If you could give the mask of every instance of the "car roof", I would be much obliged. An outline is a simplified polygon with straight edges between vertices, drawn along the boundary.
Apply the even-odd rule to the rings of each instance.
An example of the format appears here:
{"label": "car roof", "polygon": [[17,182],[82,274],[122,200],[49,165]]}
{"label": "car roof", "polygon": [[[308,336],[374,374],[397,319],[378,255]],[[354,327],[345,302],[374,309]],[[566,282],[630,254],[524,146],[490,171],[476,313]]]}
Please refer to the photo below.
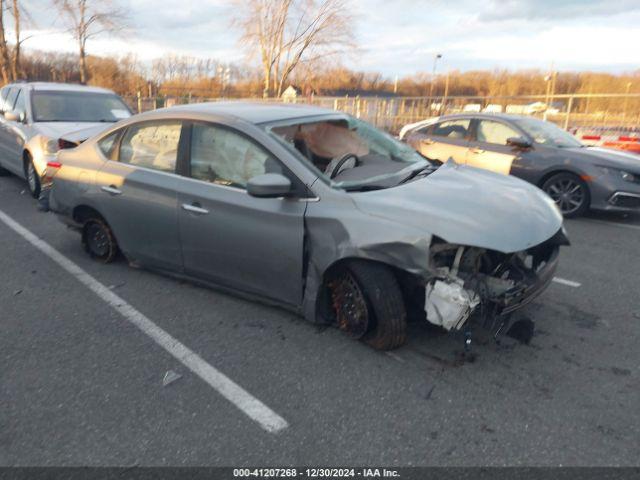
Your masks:
{"label": "car roof", "polygon": [[108,89],[98,87],[76,84],[49,82],[18,82],[6,85],[6,87],[26,87],[32,90],[51,91],[68,91],[83,92],[104,93],[113,94],[114,92]]}
{"label": "car roof", "polygon": [[157,111],[166,114],[170,112],[177,113],[181,112],[188,113],[211,114],[232,117],[254,124],[258,124],[275,122],[327,115],[341,115],[334,110],[311,105],[274,103],[253,101],[225,101],[223,102],[216,102],[200,103],[176,106],[163,109]]}

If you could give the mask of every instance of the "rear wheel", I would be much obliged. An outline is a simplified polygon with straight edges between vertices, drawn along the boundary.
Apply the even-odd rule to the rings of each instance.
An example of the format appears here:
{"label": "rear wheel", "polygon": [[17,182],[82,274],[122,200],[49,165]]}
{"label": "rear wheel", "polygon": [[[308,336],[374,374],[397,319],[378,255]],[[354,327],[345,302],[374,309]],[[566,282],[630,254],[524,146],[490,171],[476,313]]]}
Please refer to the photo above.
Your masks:
{"label": "rear wheel", "polygon": [[585,182],[576,175],[571,173],[560,173],[554,175],[544,182],[542,188],[555,202],[564,216],[568,218],[582,215],[588,210],[590,202],[589,190]]}
{"label": "rear wheel", "polygon": [[406,310],[401,290],[395,277],[388,267],[375,263],[354,261],[349,263],[328,284],[331,296],[331,300],[338,328],[353,338],[360,339],[377,349],[388,350],[401,346],[406,340]]}
{"label": "rear wheel", "polygon": [[116,240],[111,229],[103,219],[99,218],[90,218],[84,222],[82,233],[82,239],[83,247],[91,257],[103,263],[110,263],[115,259],[118,252],[118,248]]}
{"label": "rear wheel", "polygon": [[25,156],[24,166],[25,174],[30,193],[34,198],[38,198],[40,193],[41,187],[40,179],[38,174],[35,168],[31,155],[27,153]]}

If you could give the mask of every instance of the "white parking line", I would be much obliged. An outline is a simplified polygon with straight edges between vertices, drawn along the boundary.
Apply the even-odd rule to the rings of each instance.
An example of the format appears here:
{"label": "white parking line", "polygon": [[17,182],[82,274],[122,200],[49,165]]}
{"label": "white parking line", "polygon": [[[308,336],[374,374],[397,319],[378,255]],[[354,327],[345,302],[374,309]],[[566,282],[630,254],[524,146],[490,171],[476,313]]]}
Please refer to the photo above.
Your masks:
{"label": "white parking line", "polygon": [[552,280],[553,282],[567,286],[575,288],[581,287],[581,283],[557,277],[554,277]]}
{"label": "white parking line", "polygon": [[211,365],[191,350],[154,323],[148,318],[51,246],[32,233],[0,210],[0,220],[82,283],[113,308],[204,381],[268,432],[275,433],[285,429],[288,425],[287,421]]}
{"label": "white parking line", "polygon": [[601,220],[593,219],[588,219],[587,222],[601,224],[605,225],[618,227],[632,229],[636,230],[640,230],[640,225],[630,224],[626,224],[615,222],[610,222]]}

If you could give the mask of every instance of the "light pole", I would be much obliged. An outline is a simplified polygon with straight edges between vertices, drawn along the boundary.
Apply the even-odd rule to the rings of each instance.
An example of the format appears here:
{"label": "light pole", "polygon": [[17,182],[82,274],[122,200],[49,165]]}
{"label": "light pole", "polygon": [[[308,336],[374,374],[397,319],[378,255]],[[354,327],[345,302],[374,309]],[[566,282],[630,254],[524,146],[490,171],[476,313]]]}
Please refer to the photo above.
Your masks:
{"label": "light pole", "polygon": [[[442,54],[439,53],[434,56],[434,59],[432,73],[429,95],[430,102],[432,103],[432,99],[434,87],[436,71],[437,63],[438,59],[442,58]],[[430,108],[431,110],[431,106],[430,104]]]}
{"label": "light pole", "polygon": [[626,95],[624,98],[623,114],[622,123],[624,124],[626,120],[627,109],[628,103],[628,97],[632,83],[633,82],[628,82],[626,85]]}

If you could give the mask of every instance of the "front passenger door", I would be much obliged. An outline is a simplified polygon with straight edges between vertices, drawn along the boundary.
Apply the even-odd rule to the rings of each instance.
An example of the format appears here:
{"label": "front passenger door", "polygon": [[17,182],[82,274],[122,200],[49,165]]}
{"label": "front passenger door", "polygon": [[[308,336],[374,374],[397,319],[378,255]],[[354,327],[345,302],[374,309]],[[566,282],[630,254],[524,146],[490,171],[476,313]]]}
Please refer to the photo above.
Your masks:
{"label": "front passenger door", "polygon": [[478,119],[476,124],[475,133],[470,143],[466,164],[507,175],[511,174],[512,164],[519,154],[519,149],[513,146],[507,145],[507,140],[512,137],[522,137],[521,133],[505,123],[493,120]]}

